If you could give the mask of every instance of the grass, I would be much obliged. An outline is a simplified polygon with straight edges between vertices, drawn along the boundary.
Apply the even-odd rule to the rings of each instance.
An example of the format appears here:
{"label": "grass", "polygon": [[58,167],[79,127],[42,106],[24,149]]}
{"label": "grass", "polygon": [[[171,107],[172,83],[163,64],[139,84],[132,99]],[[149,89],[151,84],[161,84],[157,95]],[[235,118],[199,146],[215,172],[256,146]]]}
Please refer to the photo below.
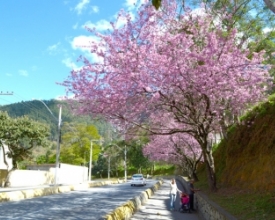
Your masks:
{"label": "grass", "polygon": [[212,194],[208,190],[203,192],[213,201],[222,207],[235,217],[240,220],[268,220],[275,219],[275,205],[274,196],[269,193],[264,194],[262,193],[237,192],[229,189],[224,189]]}
{"label": "grass", "polygon": [[225,187],[219,187],[219,190],[216,192],[211,192],[208,187],[207,183],[206,178],[204,178],[205,174],[201,172],[202,173],[198,173],[200,181],[196,182],[195,185],[196,188],[200,188],[203,193],[208,196],[208,198],[223,208],[228,212],[240,220],[275,220],[275,193],[269,192],[264,192],[248,190],[245,189],[239,190],[233,188]]}
{"label": "grass", "polygon": [[215,150],[214,154],[218,191],[213,193],[209,190],[206,178],[205,168],[201,167],[198,171],[199,181],[195,184],[196,188],[202,189],[203,193],[207,195],[209,199],[222,207],[227,211],[238,219],[243,220],[275,220],[275,174],[274,169],[275,147],[275,122],[274,118],[275,110],[275,97],[271,101],[258,106],[244,116],[243,121],[240,125],[235,125],[228,133],[227,139],[223,140]]}

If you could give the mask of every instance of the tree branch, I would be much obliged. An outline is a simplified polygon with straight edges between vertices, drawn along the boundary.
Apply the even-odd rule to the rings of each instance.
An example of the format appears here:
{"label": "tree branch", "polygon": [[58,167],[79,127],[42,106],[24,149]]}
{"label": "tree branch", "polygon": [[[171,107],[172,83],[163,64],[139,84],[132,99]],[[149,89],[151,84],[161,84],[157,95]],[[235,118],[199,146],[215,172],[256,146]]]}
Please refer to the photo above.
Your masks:
{"label": "tree branch", "polygon": [[272,0],[264,0],[265,3],[268,8],[275,14],[275,2]]}

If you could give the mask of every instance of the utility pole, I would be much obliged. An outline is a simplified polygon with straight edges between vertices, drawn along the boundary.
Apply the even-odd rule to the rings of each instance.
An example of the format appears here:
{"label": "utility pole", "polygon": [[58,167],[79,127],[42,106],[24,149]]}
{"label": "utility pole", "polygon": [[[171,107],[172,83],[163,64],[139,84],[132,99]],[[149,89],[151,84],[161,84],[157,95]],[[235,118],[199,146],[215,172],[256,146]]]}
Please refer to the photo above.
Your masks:
{"label": "utility pole", "polygon": [[126,143],[125,145],[124,156],[125,156],[124,160],[125,160],[124,164],[125,168],[124,167],[125,171],[125,182],[127,182],[127,152]]}
{"label": "utility pole", "polygon": [[58,183],[58,170],[60,167],[59,161],[60,157],[60,150],[61,134],[61,125],[62,121],[61,123],[62,106],[59,106],[59,110],[58,127],[58,138],[57,143],[56,156],[56,160],[55,177],[55,185],[59,184]]}

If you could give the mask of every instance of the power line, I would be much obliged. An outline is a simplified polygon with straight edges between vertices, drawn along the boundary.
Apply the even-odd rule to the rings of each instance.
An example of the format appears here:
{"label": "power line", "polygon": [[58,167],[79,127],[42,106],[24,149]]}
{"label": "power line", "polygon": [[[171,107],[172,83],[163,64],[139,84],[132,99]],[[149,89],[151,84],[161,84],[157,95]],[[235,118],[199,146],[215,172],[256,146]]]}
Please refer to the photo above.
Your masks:
{"label": "power line", "polygon": [[1,95],[13,95],[13,92],[5,92],[1,91],[0,94]]}

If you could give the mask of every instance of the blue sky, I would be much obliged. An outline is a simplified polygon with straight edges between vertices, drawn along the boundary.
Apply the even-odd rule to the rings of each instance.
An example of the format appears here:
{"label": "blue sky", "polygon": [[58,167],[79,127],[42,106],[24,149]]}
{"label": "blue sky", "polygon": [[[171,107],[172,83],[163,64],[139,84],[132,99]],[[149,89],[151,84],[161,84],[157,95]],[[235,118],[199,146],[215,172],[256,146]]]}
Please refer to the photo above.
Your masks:
{"label": "blue sky", "polygon": [[[1,53],[0,64],[0,105],[6,105],[23,101],[30,101],[34,99],[48,100],[57,98],[65,95],[65,88],[55,83],[62,82],[68,77],[72,68],[77,68],[82,64],[77,62],[77,58],[81,55],[87,55],[88,51],[76,46],[88,42],[91,35],[83,26],[95,27],[99,30],[103,31],[107,29],[110,21],[113,21],[116,15],[121,8],[132,13],[135,11],[134,3],[140,4],[140,0],[36,0],[0,0],[0,49]],[[7,93],[13,93],[13,95],[3,95]]]}

